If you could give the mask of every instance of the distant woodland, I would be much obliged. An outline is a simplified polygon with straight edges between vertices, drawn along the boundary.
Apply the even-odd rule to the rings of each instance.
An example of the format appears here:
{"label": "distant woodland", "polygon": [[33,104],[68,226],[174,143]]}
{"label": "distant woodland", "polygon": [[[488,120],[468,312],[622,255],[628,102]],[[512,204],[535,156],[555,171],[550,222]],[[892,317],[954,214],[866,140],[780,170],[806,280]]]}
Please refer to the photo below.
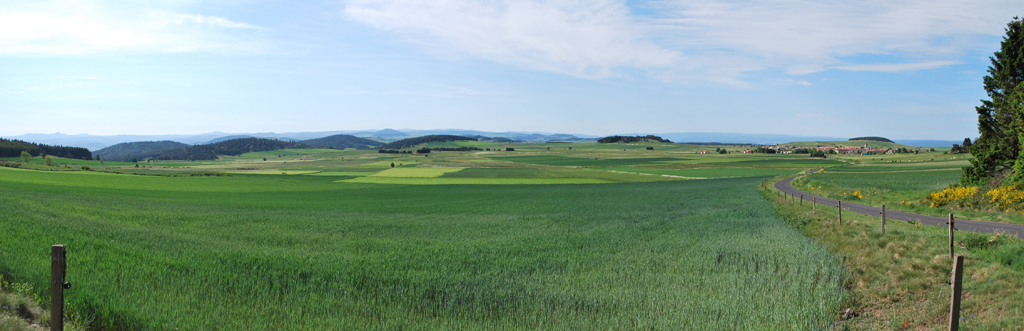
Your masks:
{"label": "distant woodland", "polygon": [[419,144],[434,142],[465,141],[463,140],[476,141],[478,139],[469,137],[453,135],[429,135],[426,136],[404,139],[386,144],[382,145],[380,149],[401,149],[415,146]]}
{"label": "distant woodland", "polygon": [[314,147],[342,149],[351,148],[362,150],[382,145],[382,143],[372,140],[344,134],[340,134],[326,137],[302,141],[302,144]]}
{"label": "distant woodland", "polygon": [[883,137],[869,136],[867,137],[862,137],[850,138],[849,141],[860,140],[878,141],[882,142],[895,143],[891,140]]}
{"label": "distant woodland", "polygon": [[122,143],[103,148],[94,152],[94,156],[99,159],[110,161],[118,161],[127,162],[133,160],[141,160],[158,156],[162,153],[172,150],[183,149],[189,147],[190,145],[178,142],[165,140],[166,141],[153,141],[131,142]]}
{"label": "distant woodland", "polygon": [[628,143],[644,141],[646,142],[651,141],[671,143],[671,141],[654,135],[638,136],[620,136],[616,135],[602,138],[596,141],[599,143]]}
{"label": "distant woodland", "polygon": [[211,144],[189,146],[185,148],[167,151],[151,158],[158,160],[213,160],[217,159],[217,155],[223,155],[236,156],[244,153],[266,151],[288,148],[303,148],[308,146],[300,143],[261,138],[239,138]]}
{"label": "distant woodland", "polygon": [[16,157],[20,156],[22,151],[29,152],[33,157],[50,155],[59,157],[88,160],[92,160],[92,154],[88,149],[80,147],[53,146],[42,144],[31,143],[19,140],[11,140],[0,138],[0,157]]}

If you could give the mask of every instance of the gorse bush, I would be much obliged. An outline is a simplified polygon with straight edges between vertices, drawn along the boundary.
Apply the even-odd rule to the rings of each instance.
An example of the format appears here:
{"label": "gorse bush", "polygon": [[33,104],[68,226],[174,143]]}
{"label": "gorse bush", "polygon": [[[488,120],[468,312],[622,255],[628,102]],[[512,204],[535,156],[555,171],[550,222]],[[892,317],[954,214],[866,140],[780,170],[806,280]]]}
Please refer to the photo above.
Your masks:
{"label": "gorse bush", "polygon": [[1000,186],[985,193],[984,197],[988,199],[988,203],[993,204],[1000,210],[1004,210],[1008,211],[1013,210],[1021,210],[1022,208],[1021,202],[1024,202],[1024,187],[1019,183],[1015,183],[1017,184]]}
{"label": "gorse bush", "polygon": [[962,207],[974,205],[978,197],[979,187],[973,186],[950,186],[942,190],[928,194],[925,198],[925,203],[927,203],[933,208],[950,204],[954,204],[958,207]]}

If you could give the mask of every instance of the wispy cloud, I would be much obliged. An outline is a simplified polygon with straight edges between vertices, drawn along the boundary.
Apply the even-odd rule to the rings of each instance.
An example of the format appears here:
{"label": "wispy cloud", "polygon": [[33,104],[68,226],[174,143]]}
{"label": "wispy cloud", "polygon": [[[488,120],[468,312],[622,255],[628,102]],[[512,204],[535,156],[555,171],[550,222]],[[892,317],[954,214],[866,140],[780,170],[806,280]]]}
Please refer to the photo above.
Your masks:
{"label": "wispy cloud", "polygon": [[908,63],[894,63],[872,64],[846,65],[832,67],[836,69],[850,71],[869,71],[895,73],[906,71],[913,71],[940,68],[938,67],[960,64],[963,62],[955,61],[928,61],[930,62]]}
{"label": "wispy cloud", "polygon": [[218,27],[238,29],[265,29],[265,28],[242,22],[232,21],[223,17],[209,16],[198,14],[180,14],[175,16],[174,22],[179,23],[184,23],[188,22],[212,26]]}
{"label": "wispy cloud", "polygon": [[434,47],[454,49],[458,53],[463,53],[505,64],[532,69],[557,72],[581,77],[600,78],[612,75],[618,67],[644,68],[669,67],[680,59],[679,53],[659,46],[646,38],[648,27],[630,18],[630,10],[623,2],[606,0],[584,1],[507,1],[483,2],[464,0],[441,1],[390,0],[380,1],[356,0],[349,3],[344,12],[351,19],[382,29],[406,34],[424,44]]}
{"label": "wispy cloud", "polygon": [[[524,68],[562,73],[587,78],[601,78],[639,71],[656,78],[673,81],[707,81],[744,86],[743,73],[768,69],[781,70],[793,76],[832,69],[895,72],[928,69],[958,63],[957,58],[979,45],[978,36],[999,36],[1014,13],[1024,11],[1024,2],[1013,0],[964,1],[956,0],[923,0],[901,1],[872,0],[852,2],[814,0],[726,1],[656,0],[632,4],[644,8],[630,8],[624,0],[558,1],[509,0],[480,2],[467,0],[435,1],[401,0],[350,0],[343,11],[348,18],[380,29],[398,33],[412,43]],[[864,55],[884,56],[895,60],[928,57],[934,61],[902,64],[861,64],[849,59]]]}
{"label": "wispy cloud", "polygon": [[169,11],[142,9],[113,9],[87,1],[59,1],[41,1],[18,5],[0,4],[0,55],[18,55],[22,56],[82,54],[109,51],[177,52],[242,50],[248,52],[261,47],[262,43],[251,35],[228,34],[229,30],[266,30],[258,26],[221,17],[198,14],[179,14]]}

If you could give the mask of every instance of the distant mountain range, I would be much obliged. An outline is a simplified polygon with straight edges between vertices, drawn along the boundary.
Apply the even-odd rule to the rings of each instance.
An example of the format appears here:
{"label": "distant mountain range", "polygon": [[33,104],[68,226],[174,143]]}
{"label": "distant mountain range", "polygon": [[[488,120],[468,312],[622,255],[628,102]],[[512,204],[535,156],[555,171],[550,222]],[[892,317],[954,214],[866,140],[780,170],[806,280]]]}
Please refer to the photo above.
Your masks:
{"label": "distant mountain range", "polygon": [[[362,130],[276,133],[272,132],[258,133],[232,133],[216,132],[188,135],[117,135],[105,136],[85,134],[69,135],[59,133],[49,134],[32,133],[19,136],[5,137],[31,142],[55,145],[84,147],[94,151],[120,143],[147,141],[174,141],[190,145],[214,143],[237,138],[265,138],[296,142],[342,134],[383,142],[390,142],[407,138],[431,135],[456,135],[480,138],[484,140],[491,138],[507,139],[521,142],[580,141],[592,141],[601,137],[588,135],[535,132],[493,132],[456,129],[410,130],[383,129],[385,130]],[[632,136],[654,134],[678,143],[693,142],[709,142],[743,144],[775,144],[796,141],[828,141],[845,140],[850,137],[799,136],[795,135],[698,132],[688,133],[621,133],[617,135]],[[962,141],[948,140],[893,140],[898,143],[912,146],[927,147],[947,147]]]}

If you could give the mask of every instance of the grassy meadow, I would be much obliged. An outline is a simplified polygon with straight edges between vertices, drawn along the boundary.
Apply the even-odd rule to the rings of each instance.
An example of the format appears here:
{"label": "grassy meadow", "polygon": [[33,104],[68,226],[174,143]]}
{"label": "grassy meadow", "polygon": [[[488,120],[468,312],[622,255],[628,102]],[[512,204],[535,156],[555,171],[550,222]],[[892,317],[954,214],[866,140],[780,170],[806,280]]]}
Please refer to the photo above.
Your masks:
{"label": "grassy meadow", "polygon": [[639,144],[476,144],[501,151],[437,152],[426,155],[381,154],[370,151],[292,150],[252,153],[205,162],[170,161],[98,164],[55,158],[64,172],[0,168],[0,234],[0,275],[30,284],[44,298],[48,275],[48,245],[61,243],[69,246],[68,305],[79,324],[98,329],[561,329],[765,329],[822,329],[831,327],[847,295],[841,284],[848,272],[834,254],[784,223],[753,187],[766,177],[839,162],[788,156],[696,155],[700,147],[656,143],[654,152]]}

